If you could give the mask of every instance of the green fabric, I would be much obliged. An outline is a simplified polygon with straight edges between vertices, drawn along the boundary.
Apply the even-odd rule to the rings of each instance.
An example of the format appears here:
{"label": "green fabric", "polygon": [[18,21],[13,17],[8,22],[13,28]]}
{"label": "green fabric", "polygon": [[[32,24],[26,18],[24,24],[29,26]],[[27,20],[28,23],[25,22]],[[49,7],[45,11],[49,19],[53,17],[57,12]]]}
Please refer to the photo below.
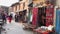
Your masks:
{"label": "green fabric", "polygon": [[28,17],[29,21],[30,21],[32,13],[30,10]]}

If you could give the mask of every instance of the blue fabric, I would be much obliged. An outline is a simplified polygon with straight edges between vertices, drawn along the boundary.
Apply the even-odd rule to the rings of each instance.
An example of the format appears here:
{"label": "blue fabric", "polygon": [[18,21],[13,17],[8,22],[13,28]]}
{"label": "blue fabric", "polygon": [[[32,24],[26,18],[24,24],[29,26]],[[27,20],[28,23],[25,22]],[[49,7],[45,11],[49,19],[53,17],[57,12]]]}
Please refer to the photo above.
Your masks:
{"label": "blue fabric", "polygon": [[56,10],[56,32],[59,34],[60,34],[60,10]]}

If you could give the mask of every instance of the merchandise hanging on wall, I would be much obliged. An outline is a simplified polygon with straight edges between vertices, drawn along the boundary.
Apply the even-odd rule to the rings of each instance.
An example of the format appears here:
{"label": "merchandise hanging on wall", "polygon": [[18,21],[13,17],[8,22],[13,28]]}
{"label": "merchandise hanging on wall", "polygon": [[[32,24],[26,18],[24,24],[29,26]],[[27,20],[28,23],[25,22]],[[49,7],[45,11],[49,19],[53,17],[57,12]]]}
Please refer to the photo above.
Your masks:
{"label": "merchandise hanging on wall", "polygon": [[38,24],[39,28],[41,26],[46,26],[53,25],[54,19],[53,20],[54,16],[54,9],[53,5],[50,5],[46,7],[43,6],[43,7],[34,8],[33,11],[33,19],[32,23],[36,25]]}
{"label": "merchandise hanging on wall", "polygon": [[36,8],[34,7],[32,11],[33,16],[32,25],[38,26],[37,25],[37,18],[38,8]]}
{"label": "merchandise hanging on wall", "polygon": [[53,25],[54,19],[53,20],[54,16],[54,9],[53,5],[48,5],[46,11],[46,26]]}
{"label": "merchandise hanging on wall", "polygon": [[32,14],[32,10],[30,8],[28,16],[28,23],[31,24],[32,24],[32,16],[33,18]]}

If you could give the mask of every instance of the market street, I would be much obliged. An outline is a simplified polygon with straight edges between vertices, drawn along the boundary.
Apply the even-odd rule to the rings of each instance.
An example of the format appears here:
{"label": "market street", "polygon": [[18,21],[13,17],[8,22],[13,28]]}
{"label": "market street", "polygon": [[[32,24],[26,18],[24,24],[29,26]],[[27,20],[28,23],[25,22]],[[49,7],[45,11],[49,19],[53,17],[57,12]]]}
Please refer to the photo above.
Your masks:
{"label": "market street", "polygon": [[[25,30],[23,30],[23,26],[22,23],[17,23],[13,21],[11,22],[13,23],[8,23],[3,27],[7,30],[5,31],[3,31],[2,34],[29,34],[33,34],[33,32]],[[6,32],[7,33],[5,33],[5,32]]]}

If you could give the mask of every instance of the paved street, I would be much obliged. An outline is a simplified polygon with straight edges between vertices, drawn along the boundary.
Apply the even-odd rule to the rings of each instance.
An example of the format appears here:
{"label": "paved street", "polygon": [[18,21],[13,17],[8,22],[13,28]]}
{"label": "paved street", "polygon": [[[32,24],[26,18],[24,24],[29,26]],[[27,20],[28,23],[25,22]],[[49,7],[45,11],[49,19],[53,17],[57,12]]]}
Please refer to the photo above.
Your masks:
{"label": "paved street", "polygon": [[[4,26],[3,26],[6,30],[7,31],[3,31],[2,34],[29,34],[33,34],[33,32],[25,30],[23,30],[23,26],[22,23],[17,23],[13,21],[11,22],[13,23],[10,23],[6,22],[8,23]],[[7,33],[5,33],[5,32],[6,32]]]}

